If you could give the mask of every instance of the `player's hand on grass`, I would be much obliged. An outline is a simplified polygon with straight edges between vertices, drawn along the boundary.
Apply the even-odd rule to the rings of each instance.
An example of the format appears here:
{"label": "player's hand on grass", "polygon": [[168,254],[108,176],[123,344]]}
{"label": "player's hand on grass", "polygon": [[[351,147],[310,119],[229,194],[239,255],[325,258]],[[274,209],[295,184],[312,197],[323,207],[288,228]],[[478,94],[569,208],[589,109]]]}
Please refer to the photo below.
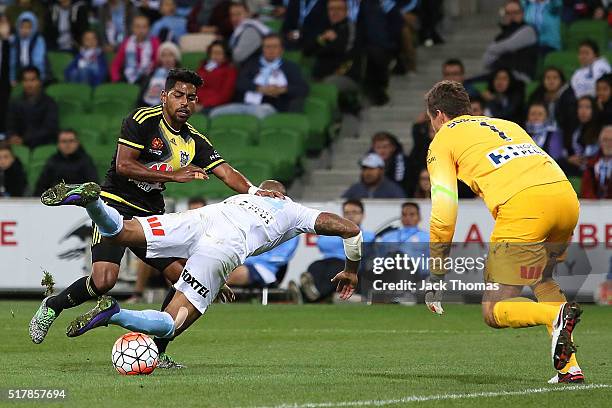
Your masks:
{"label": "player's hand on grass", "polygon": [[355,290],[358,282],[358,277],[356,273],[346,271],[342,271],[335,276],[331,281],[333,283],[337,283],[336,291],[340,294],[340,298],[343,300],[347,300],[351,297]]}
{"label": "player's hand on grass", "polygon": [[269,190],[260,189],[254,194],[256,195],[266,197],[277,198],[284,199],[285,197],[281,192]]}
{"label": "player's hand on grass", "polygon": [[193,180],[200,179],[207,179],[209,178],[205,171],[201,168],[197,166],[193,165],[188,165],[177,170],[173,172],[173,181],[181,183],[189,182]]}
{"label": "player's hand on grass", "polygon": [[224,284],[220,291],[218,295],[219,300],[223,303],[230,303],[234,301],[235,299],[235,294],[231,288],[226,284]]}
{"label": "player's hand on grass", "polygon": [[433,274],[428,277],[427,283],[427,289],[425,295],[425,303],[429,310],[436,314],[441,315],[444,313],[441,303],[443,295],[443,291],[441,287],[444,282],[444,275],[437,275]]}

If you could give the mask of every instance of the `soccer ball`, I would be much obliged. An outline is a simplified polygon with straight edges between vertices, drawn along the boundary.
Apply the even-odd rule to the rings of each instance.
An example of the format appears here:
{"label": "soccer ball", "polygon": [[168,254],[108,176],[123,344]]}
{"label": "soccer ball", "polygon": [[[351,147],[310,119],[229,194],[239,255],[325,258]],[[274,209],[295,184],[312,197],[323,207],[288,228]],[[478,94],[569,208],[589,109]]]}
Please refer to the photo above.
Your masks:
{"label": "soccer ball", "polygon": [[112,349],[112,361],[113,365],[118,372],[123,375],[147,375],[153,372],[158,363],[158,350],[151,338],[144,334],[132,332],[121,336],[115,343]]}

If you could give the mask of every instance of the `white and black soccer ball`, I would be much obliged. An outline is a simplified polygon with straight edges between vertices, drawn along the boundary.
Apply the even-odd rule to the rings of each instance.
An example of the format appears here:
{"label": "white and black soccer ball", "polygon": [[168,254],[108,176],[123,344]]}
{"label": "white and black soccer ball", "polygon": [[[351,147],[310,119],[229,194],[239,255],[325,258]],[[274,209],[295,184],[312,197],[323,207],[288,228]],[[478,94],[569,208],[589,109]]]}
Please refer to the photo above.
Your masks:
{"label": "white and black soccer ball", "polygon": [[112,362],[117,372],[123,375],[147,375],[152,373],[158,364],[158,350],[155,344],[151,338],[145,334],[132,332],[124,335],[117,339],[112,349]]}

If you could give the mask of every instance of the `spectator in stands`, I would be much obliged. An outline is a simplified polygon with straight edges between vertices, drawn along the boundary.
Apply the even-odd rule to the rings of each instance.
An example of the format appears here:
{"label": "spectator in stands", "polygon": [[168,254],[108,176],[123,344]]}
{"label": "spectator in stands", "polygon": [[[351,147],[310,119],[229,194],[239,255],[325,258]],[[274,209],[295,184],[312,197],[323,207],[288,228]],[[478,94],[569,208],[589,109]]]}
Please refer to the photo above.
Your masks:
{"label": "spectator in stands", "polygon": [[483,99],[479,96],[475,96],[470,98],[470,102],[472,114],[474,116],[485,116],[484,113],[484,103]]}
{"label": "spectator in stands", "polygon": [[578,124],[571,134],[571,138],[566,140],[567,158],[560,161],[560,165],[569,176],[577,176],[583,173],[586,162],[588,158],[595,155],[599,149],[598,138],[601,126],[597,113],[596,101],[592,97],[585,96],[578,99],[577,106],[577,118]]}
{"label": "spectator in stands", "polygon": [[156,61],[157,52],[159,45],[159,40],[149,34],[149,21],[147,17],[142,15],[137,15],[132,22],[132,34],[123,41],[120,46],[117,54],[111,65],[111,80],[114,82],[125,80],[129,83],[135,83],[148,75],[153,71]]}
{"label": "spectator in stands", "polygon": [[71,51],[77,48],[79,42],[83,34],[89,27],[89,8],[86,2],[78,0],[58,0],[57,3],[50,5],[49,17],[45,26],[46,27],[45,34],[48,47],[50,49],[65,51]]}
{"label": "spectator in stands", "polygon": [[20,72],[24,67],[32,65],[37,68],[43,81],[47,79],[46,46],[44,38],[38,31],[38,18],[31,12],[25,12],[18,16],[16,25],[17,32],[12,41],[10,62],[11,66],[10,77],[13,84]]}
{"label": "spectator in stands", "polygon": [[577,125],[576,120],[576,98],[570,85],[566,82],[564,74],[560,69],[553,67],[545,68],[539,87],[529,96],[528,104],[530,105],[535,102],[541,102],[545,104],[549,115],[549,119],[558,129],[562,131],[565,140],[569,140],[571,133]]}
{"label": "spectator in stands", "polygon": [[[465,68],[463,62],[459,59],[452,58],[445,61],[442,65],[442,80],[450,80],[462,83],[467,92],[470,97],[479,96],[479,92],[473,87],[472,82],[474,80],[467,81],[465,77]],[[426,114],[424,112],[424,120],[429,121]]]}
{"label": "spectator in stands", "polygon": [[97,171],[92,159],[85,151],[80,144],[76,131],[69,129],[64,129],[59,132],[57,139],[57,152],[48,159],[37,182],[34,192],[34,196],[39,196],[47,189],[58,183],[63,181],[70,184],[82,183],[91,181],[96,182],[98,181]]}
{"label": "spectator in stands", "polygon": [[587,162],[585,170],[583,174],[581,188],[581,198],[604,199],[612,199],[612,125],[608,125],[601,130],[599,138],[600,149],[596,156],[592,158]]}
{"label": "spectator in stands", "polygon": [[537,145],[550,155],[553,159],[557,160],[563,156],[564,150],[563,136],[554,125],[551,124],[548,118],[548,113],[546,105],[542,102],[533,102],[528,109],[527,120],[525,124],[525,129]]}
{"label": "spectator in stands", "polygon": [[597,80],[596,85],[596,96],[598,111],[601,121],[605,124],[612,124],[612,74],[605,74]]}
{"label": "spectator in stands", "polygon": [[328,0],[288,0],[281,30],[285,45],[289,49],[302,49],[307,44],[315,42],[319,34],[322,33],[329,24],[328,15]]}
{"label": "spectator in stands", "polygon": [[561,49],[561,24],[562,0],[521,0],[525,16],[525,21],[534,27],[538,33],[538,41],[540,49],[540,54],[544,55],[548,52]]}
{"label": "spectator in stands", "polygon": [[[336,288],[330,281],[339,271],[343,270],[346,258],[345,255],[343,242],[340,237],[322,236],[317,236],[317,246],[323,258],[314,262],[308,266],[308,270],[300,275],[300,285],[298,288],[293,281],[289,283],[289,291],[299,292],[296,297],[300,298],[302,294],[305,302],[316,302],[324,299],[333,294]],[[364,243],[374,242],[375,234],[360,227],[364,219],[364,205],[360,200],[350,199],[344,202],[342,206],[343,217],[347,218],[361,228]]]}
{"label": "spectator in stands", "polygon": [[562,19],[565,23],[570,23],[579,19],[598,19],[600,20],[605,18],[607,13],[606,12],[604,2],[610,4],[609,0],[564,0],[563,14]]}
{"label": "spectator in stands", "polygon": [[[354,45],[355,26],[347,17],[347,6],[345,0],[328,0],[327,5],[327,10],[329,23],[323,27],[317,35],[310,39],[303,39],[303,51],[305,55],[312,55],[315,59],[312,71],[312,77],[316,80],[320,80],[332,76],[344,76],[352,64],[353,57],[352,52]],[[319,3],[323,3],[323,0],[318,0]],[[317,0],[310,0],[316,2]]]}
{"label": "spectator in stands", "polygon": [[160,0],[130,0],[136,8],[138,13],[147,17],[150,23],[153,23],[158,20],[161,16],[159,11],[160,7]]}
{"label": "spectator in stands", "polygon": [[578,59],[581,67],[575,71],[571,79],[571,85],[577,98],[584,96],[595,96],[595,86],[596,80],[605,74],[610,73],[612,69],[605,57],[600,57],[599,48],[596,42],[589,40],[585,40],[580,43],[578,54]]}
{"label": "spectator in stands", "polygon": [[22,144],[32,148],[41,145],[51,143],[56,139],[58,127],[58,109],[54,100],[44,92],[38,67],[28,66],[21,71],[21,81],[23,88],[23,95],[10,101],[7,116],[7,130],[8,142],[14,144]]}
{"label": "spectator in stands", "polygon": [[45,17],[47,12],[44,4],[48,1],[32,0],[15,0],[12,4],[7,7],[5,13],[9,20],[11,26],[18,28],[17,22],[20,15],[25,12],[31,12],[35,15],[38,22],[40,32],[44,32]]}
{"label": "spectator in stands", "polygon": [[401,187],[396,183],[388,179],[385,175],[385,163],[383,159],[375,153],[368,153],[361,161],[361,180],[348,188],[341,197],[345,198],[354,199],[377,198],[405,198],[405,193]]}
{"label": "spectator in stands", "polygon": [[359,12],[357,22],[357,33],[355,43],[361,56],[361,63],[366,64],[362,70],[364,74],[362,82],[364,93],[374,105],[385,105],[389,100],[387,89],[389,81],[389,65],[394,56],[399,52],[401,33],[404,22],[398,7],[396,7],[394,2],[381,2],[377,0],[362,0],[359,4]]}
{"label": "spectator in stands", "polygon": [[198,69],[198,73],[203,80],[203,85],[198,90],[198,102],[197,109],[208,113],[213,108],[229,103],[232,99],[235,91],[238,72],[231,62],[231,52],[225,42],[218,40],[210,44],[207,50],[207,58]]}
{"label": "spectator in stands", "polygon": [[417,60],[416,51],[416,44],[418,41],[416,37],[419,24],[418,13],[419,0],[408,0],[403,2],[404,4],[400,9],[404,22],[401,34],[401,46],[396,65],[393,70],[394,74],[403,75],[408,72],[413,73],[416,71],[416,64]]}
{"label": "spectator in stands", "polygon": [[[6,16],[0,14],[0,112],[6,112],[8,107],[8,103],[10,98],[11,89],[10,72],[10,54],[11,50],[10,45],[10,24]],[[0,113],[0,139],[4,139],[6,128],[6,114]]]}
{"label": "spectator in stands", "polygon": [[386,131],[380,131],[373,135],[369,153],[375,153],[383,159],[385,163],[385,177],[399,184],[405,190],[411,188],[407,185],[411,180],[407,176],[407,159],[404,153],[403,148],[397,137]]}
{"label": "spectator in stands", "polygon": [[537,33],[534,27],[525,23],[523,10],[518,0],[508,0],[503,9],[503,14],[501,26],[501,33],[496,36],[494,40],[487,48],[483,57],[483,64],[485,72],[489,72],[502,67],[508,68],[529,78],[533,78],[536,70],[538,58]]}
{"label": "spectator in stands", "polygon": [[181,57],[181,53],[179,49],[173,42],[167,41],[160,45],[157,51],[157,65],[151,74],[145,77],[140,82],[141,90],[139,97],[139,105],[143,106],[153,106],[161,104],[160,96],[161,92],[164,88],[166,79],[170,70],[180,66]]}
{"label": "spectator in stands", "polygon": [[444,16],[443,9],[443,0],[428,0],[426,1],[421,1],[419,8],[420,30],[420,42],[429,48],[435,44],[441,44],[445,42],[437,30],[437,26],[442,20]]}
{"label": "spectator in stands", "polygon": [[194,33],[202,33],[217,34],[224,38],[229,37],[233,30],[229,10],[233,2],[226,0],[196,0],[188,16],[188,23],[187,27],[189,32]]}
{"label": "spectator in stands", "polygon": [[520,122],[523,114],[524,87],[520,81],[516,80],[514,76],[508,69],[500,68],[492,73],[490,76],[487,89],[481,95],[486,102],[485,109],[485,115],[487,116],[509,120],[516,122]]}
{"label": "spectator in stands", "polygon": [[64,71],[64,77],[67,82],[82,83],[87,84],[94,87],[104,82],[108,75],[108,67],[105,55],[99,46],[98,39],[96,32],[92,30],[88,30],[83,33],[81,40],[81,46],[78,53],[72,61]]}
{"label": "spectator in stands", "polygon": [[27,177],[23,166],[21,162],[13,153],[9,145],[8,144],[0,143],[0,198],[5,197],[19,197],[24,196],[24,193],[27,187]]}
{"label": "spectator in stands", "polygon": [[238,76],[235,99],[243,102],[221,106],[212,110],[210,116],[239,113],[253,115],[261,118],[276,112],[301,111],[304,99],[307,95],[309,88],[303,77],[299,66],[282,58],[283,50],[280,36],[276,34],[270,34],[263,38],[262,56],[257,60],[251,61],[242,68]]}
{"label": "spectator in stands", "polygon": [[232,3],[230,9],[230,17],[232,25],[234,29],[229,41],[230,46],[234,63],[238,66],[241,67],[256,59],[259,54],[262,47],[264,37],[270,32],[269,28],[257,20],[249,18],[249,12],[247,6],[243,3]]}
{"label": "spectator in stands", "polygon": [[415,191],[414,198],[431,199],[431,185],[429,173],[427,169],[422,169],[419,175],[418,183],[417,187]]}
{"label": "spectator in stands", "polygon": [[107,52],[111,52],[116,51],[120,44],[129,36],[131,24],[136,12],[135,8],[130,0],[105,0],[104,4],[100,7],[99,16],[101,28],[103,32],[103,49]]}
{"label": "spectator in stands", "polygon": [[178,44],[180,37],[187,33],[187,18],[177,15],[177,7],[174,0],[161,0],[160,7],[160,14],[163,16],[152,25],[151,34],[163,42],[167,41],[171,41]]}

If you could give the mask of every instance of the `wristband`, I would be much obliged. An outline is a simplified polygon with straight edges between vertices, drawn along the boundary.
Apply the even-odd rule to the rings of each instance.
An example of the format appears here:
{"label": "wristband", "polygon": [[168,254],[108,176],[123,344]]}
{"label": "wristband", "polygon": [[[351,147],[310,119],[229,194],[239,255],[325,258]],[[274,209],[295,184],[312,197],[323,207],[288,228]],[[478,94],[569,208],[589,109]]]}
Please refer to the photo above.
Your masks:
{"label": "wristband", "polygon": [[363,240],[361,230],[358,235],[349,238],[343,239],[344,249],[346,258],[352,261],[360,261],[362,257],[362,249],[361,245]]}
{"label": "wristband", "polygon": [[250,186],[248,190],[248,194],[253,195],[255,195],[260,189],[258,187],[254,186]]}

